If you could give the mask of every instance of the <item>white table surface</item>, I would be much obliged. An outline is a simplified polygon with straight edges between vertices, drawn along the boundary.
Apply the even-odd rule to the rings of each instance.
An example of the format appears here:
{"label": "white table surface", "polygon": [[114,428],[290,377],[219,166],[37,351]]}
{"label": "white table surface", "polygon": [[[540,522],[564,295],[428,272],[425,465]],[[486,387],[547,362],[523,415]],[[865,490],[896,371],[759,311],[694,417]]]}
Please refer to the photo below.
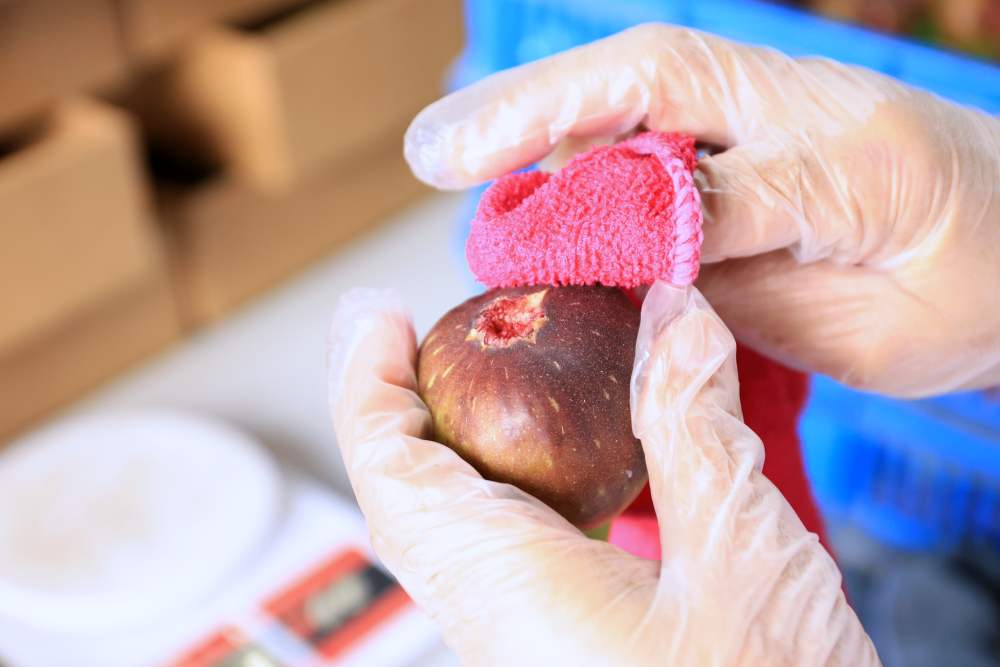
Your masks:
{"label": "white table surface", "polygon": [[[48,421],[52,424],[73,415],[108,410],[156,407],[181,408],[222,418],[260,438],[284,464],[300,468],[354,501],[338,454],[327,410],[325,344],[332,311],[339,295],[355,286],[396,288],[412,310],[418,335],[426,332],[443,313],[469,295],[471,286],[455,248],[455,230],[462,199],[460,195],[431,195],[395,215],[390,220],[228,318],[184,340],[151,361],[103,387]],[[419,662],[423,665],[455,664],[443,649]]]}

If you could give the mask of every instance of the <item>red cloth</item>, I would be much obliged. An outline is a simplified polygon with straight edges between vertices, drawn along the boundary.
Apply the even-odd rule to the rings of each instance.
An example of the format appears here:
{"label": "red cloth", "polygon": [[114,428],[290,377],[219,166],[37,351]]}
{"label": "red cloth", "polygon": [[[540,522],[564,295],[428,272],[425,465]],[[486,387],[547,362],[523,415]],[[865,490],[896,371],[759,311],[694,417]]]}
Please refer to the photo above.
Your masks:
{"label": "red cloth", "polygon": [[[629,288],[664,280],[679,285],[691,284],[697,276],[702,236],[700,198],[692,177],[696,158],[693,138],[685,135],[648,132],[611,146],[598,147],[576,157],[556,174],[533,172],[504,175],[482,196],[467,244],[467,259],[476,278],[489,287],[552,284],[599,284]],[[744,418],[766,445],[765,475],[780,489],[809,530],[818,533],[825,542],[823,526],[806,477],[796,429],[807,391],[806,377],[740,346],[737,353]],[[610,541],[638,555],[658,559],[660,551],[656,521],[647,489],[611,528]]]}
{"label": "red cloth", "polygon": [[697,275],[702,237],[700,197],[692,179],[696,157],[693,138],[680,134],[644,133],[615,145],[599,147],[575,157],[562,170],[552,175],[538,171],[510,174],[499,178],[481,198],[466,246],[468,264],[478,280],[489,287],[536,285],[599,284],[629,288],[651,284],[660,278],[677,285],[691,284]]}

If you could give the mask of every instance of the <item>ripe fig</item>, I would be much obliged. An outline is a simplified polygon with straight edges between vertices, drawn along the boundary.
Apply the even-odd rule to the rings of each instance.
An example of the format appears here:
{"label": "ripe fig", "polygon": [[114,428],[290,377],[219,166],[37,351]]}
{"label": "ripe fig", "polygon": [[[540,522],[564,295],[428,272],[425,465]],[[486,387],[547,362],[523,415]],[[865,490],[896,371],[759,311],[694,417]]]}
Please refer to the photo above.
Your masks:
{"label": "ripe fig", "polygon": [[432,415],[436,439],[455,450],[487,479],[510,483],[537,497],[583,530],[614,518],[637,496],[647,479],[642,447],[630,428],[629,389],[640,310],[620,290],[604,287],[538,287],[493,289],[452,309],[437,322],[420,347],[418,363],[418,389]]}

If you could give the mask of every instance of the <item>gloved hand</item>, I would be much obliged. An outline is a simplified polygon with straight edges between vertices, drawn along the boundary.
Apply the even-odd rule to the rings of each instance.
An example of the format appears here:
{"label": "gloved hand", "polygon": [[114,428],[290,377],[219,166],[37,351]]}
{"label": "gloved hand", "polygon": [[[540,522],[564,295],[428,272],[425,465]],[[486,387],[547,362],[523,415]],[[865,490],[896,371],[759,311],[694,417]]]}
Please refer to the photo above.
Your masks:
{"label": "gloved hand", "polygon": [[700,287],[737,337],[764,353],[799,369],[823,372],[856,387],[907,397],[1000,384],[1000,181],[1000,119],[960,107],[870,71],[815,58],[792,59],[771,50],[742,45],[697,32],[660,25],[647,25],[521,68],[500,73],[429,106],[413,121],[406,138],[406,155],[415,173],[433,186],[463,188],[537,161],[568,139],[584,146],[643,126],[653,130],[689,132],[705,143],[728,149],[700,161],[698,179],[706,215],[703,263],[731,260],[704,268]]}
{"label": "gloved hand", "polygon": [[332,326],[330,352],[331,411],[342,455],[378,555],[419,605],[439,621],[447,642],[468,665],[792,665],[877,665],[877,655],[842,593],[838,568],[762,472],[763,444],[741,421],[733,337],[697,291],[656,284],[644,300],[632,386],[633,427],[643,446],[666,558],[661,563],[640,559],[603,542],[590,540],[548,507],[512,486],[487,481],[447,447],[425,439],[432,421],[415,391],[416,340],[409,319],[393,295],[373,290],[353,292],[342,299]]}

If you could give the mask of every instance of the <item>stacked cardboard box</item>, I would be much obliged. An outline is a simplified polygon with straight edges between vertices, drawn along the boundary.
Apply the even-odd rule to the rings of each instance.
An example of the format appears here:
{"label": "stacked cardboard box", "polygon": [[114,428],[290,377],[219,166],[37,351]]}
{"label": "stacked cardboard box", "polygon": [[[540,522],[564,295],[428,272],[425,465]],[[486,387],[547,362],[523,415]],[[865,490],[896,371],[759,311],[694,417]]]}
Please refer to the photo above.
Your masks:
{"label": "stacked cardboard box", "polygon": [[127,67],[117,26],[113,0],[7,0],[0,3],[0,136],[16,133],[26,120],[42,111],[63,96],[81,89],[108,86],[121,81],[125,75]]}
{"label": "stacked cardboard box", "polygon": [[395,131],[398,135],[415,112],[440,94],[445,70],[460,48],[460,8],[457,0],[325,0],[300,7],[298,11],[248,29],[216,29],[191,42],[171,65],[152,76],[135,90],[131,101],[151,133],[151,140],[176,156],[195,156],[225,167],[236,178],[261,188],[284,188],[335,160],[363,152]]}
{"label": "stacked cardboard box", "polygon": [[119,0],[118,5],[125,49],[131,60],[141,66],[173,57],[184,42],[210,26],[223,22],[256,20],[294,6],[304,0]]}
{"label": "stacked cardboard box", "polygon": [[293,188],[281,191],[255,188],[227,178],[210,179],[202,185],[161,191],[161,208],[170,234],[173,264],[184,320],[190,325],[203,324],[224,315],[311,261],[329,253],[332,248],[370,228],[378,219],[422,193],[423,188],[414,180],[400,154],[400,142],[393,136],[352,157],[349,164],[333,163],[297,180]]}
{"label": "stacked cardboard box", "polygon": [[0,310],[0,441],[193,328],[225,314],[372,225],[395,208],[423,192],[402,158],[402,134],[411,117],[440,94],[446,70],[461,47],[461,0],[0,0]]}
{"label": "stacked cardboard box", "polygon": [[40,125],[0,157],[0,312],[4,313],[0,336],[0,438],[8,434],[151,351],[158,349],[178,335],[178,320],[141,167],[135,127],[122,112],[91,102],[69,101],[54,110]]}
{"label": "stacked cardboard box", "polygon": [[421,108],[440,95],[445,71],[462,46],[459,0],[323,0],[251,28],[218,29],[202,35],[168,67],[157,72],[135,88],[128,103],[144,121],[156,150],[173,164],[190,164],[193,159],[218,169],[194,184],[161,188],[163,220],[170,239],[187,322],[197,325],[222,315],[370,224],[423,191],[404,163],[401,143],[406,124]]}

